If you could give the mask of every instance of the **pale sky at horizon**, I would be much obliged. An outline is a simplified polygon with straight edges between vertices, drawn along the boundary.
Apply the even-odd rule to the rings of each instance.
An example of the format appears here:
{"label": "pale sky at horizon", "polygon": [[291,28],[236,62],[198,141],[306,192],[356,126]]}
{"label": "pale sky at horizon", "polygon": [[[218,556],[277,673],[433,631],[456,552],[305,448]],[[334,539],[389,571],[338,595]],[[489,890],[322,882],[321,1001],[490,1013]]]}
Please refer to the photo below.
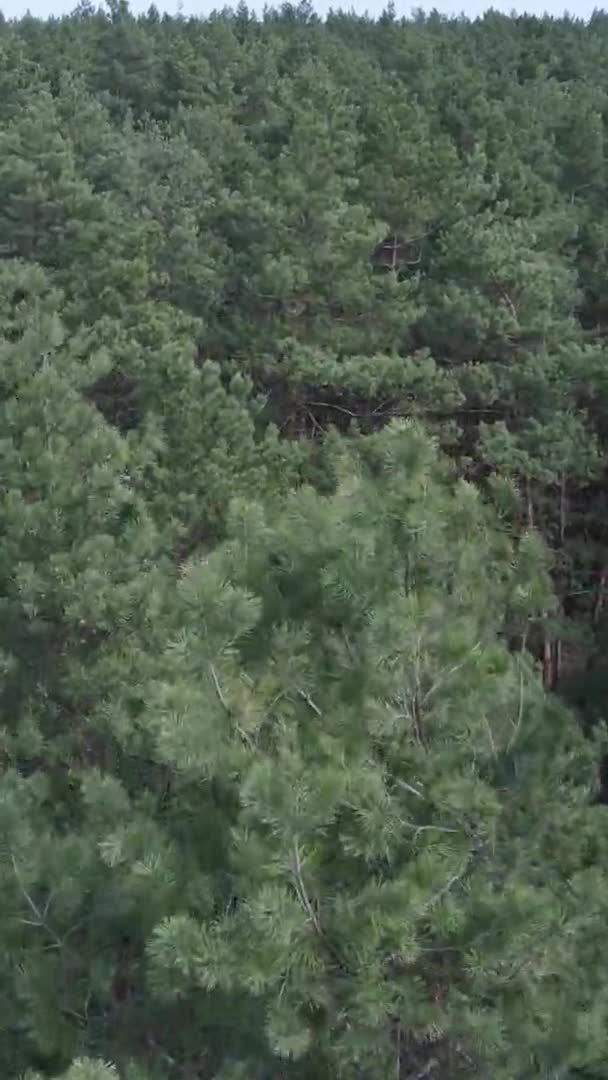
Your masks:
{"label": "pale sky at horizon", "polygon": [[[397,15],[408,15],[416,7],[429,12],[434,8],[442,14],[450,16],[463,14],[473,19],[491,8],[504,13],[562,16],[566,10],[572,16],[588,19],[595,10],[605,6],[598,0],[523,0],[497,0],[493,3],[482,0],[434,0],[402,3],[396,0],[395,5]],[[32,15],[39,17],[58,16],[68,13],[76,7],[77,0],[0,0],[0,9],[7,18],[19,17],[29,10]],[[225,0],[155,0],[159,10],[175,14],[179,7],[185,16],[208,14],[211,10],[223,8]],[[386,6],[386,0],[312,0],[315,9],[321,16],[331,7],[368,13],[373,16],[379,15]],[[131,0],[130,7],[134,12],[145,11],[150,5],[151,0]],[[259,10],[264,4],[250,0],[250,7]],[[280,6],[280,0],[270,0],[269,6]],[[236,6],[236,0],[233,4],[227,1],[227,6]]]}

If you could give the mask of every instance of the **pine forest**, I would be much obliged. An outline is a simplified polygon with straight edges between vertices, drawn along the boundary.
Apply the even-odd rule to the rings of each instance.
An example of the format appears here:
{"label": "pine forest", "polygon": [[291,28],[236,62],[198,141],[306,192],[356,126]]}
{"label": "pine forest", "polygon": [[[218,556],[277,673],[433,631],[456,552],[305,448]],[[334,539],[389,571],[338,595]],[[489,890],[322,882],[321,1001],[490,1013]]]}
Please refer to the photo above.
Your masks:
{"label": "pine forest", "polygon": [[390,4],[378,19],[337,10],[322,18],[305,1],[253,13],[244,4],[203,17],[132,12],[125,0],[82,1],[69,17],[0,19],[0,1078],[24,1080],[608,1080],[608,278],[608,14],[557,19],[489,13],[474,21],[418,12],[404,19]]}

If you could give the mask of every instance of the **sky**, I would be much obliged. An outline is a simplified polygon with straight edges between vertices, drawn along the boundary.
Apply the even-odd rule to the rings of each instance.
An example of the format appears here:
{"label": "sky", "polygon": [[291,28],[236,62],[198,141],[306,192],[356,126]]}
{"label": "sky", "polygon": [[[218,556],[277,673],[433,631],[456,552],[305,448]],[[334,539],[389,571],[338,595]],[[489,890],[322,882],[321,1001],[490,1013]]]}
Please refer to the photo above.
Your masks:
{"label": "sky", "polygon": [[[422,0],[418,3],[395,1],[397,15],[408,15],[414,7],[430,10],[434,8],[442,14],[475,17],[484,13],[489,7],[508,14],[514,11],[518,14],[526,13],[538,15],[548,14],[560,17],[567,9],[572,16],[588,18],[596,8],[604,7],[602,0],[494,0],[494,4],[484,0]],[[68,12],[76,6],[76,0],[0,0],[0,9],[7,18],[18,17],[28,10],[37,17],[57,16]],[[159,10],[176,13],[178,6],[185,16],[207,13],[215,8],[222,8],[230,0],[155,0]],[[386,0],[313,0],[315,10],[321,15],[329,7],[351,9],[362,13],[366,11],[372,16],[379,15],[386,4]],[[151,0],[131,0],[130,7],[134,12],[146,10]],[[250,0],[250,8],[262,7],[264,3]]]}

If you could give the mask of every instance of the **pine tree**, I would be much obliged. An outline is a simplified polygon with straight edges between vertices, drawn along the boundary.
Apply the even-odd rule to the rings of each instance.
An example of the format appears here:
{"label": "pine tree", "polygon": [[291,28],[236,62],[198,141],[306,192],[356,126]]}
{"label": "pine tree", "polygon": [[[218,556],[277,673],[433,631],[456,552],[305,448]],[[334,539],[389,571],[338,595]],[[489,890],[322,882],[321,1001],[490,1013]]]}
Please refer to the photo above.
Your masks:
{"label": "pine tree", "polygon": [[[546,603],[548,583],[538,591],[540,567],[509,565],[507,540],[494,530],[472,487],[450,488],[428,442],[416,429],[396,428],[362,443],[358,456],[335,463],[341,481],[334,497],[302,492],[267,517],[261,507],[234,506],[233,539],[204,562],[190,565],[180,585],[181,613],[150,707],[161,757],[184,776],[234,787],[234,823],[226,855],[231,868],[228,905],[203,923],[181,913],[160,924],[149,947],[153,977],[162,995],[173,996],[242,994],[264,1012],[268,1061],[296,1076],[385,1076],[397,1067],[403,1077],[436,1064],[448,1074],[505,1076],[551,1075],[565,1010],[570,1009],[568,1059],[601,1058],[601,1042],[577,1036],[590,998],[568,996],[568,970],[601,917],[602,902],[595,885],[593,906],[582,923],[570,889],[589,874],[574,836],[582,828],[593,845],[602,842],[588,804],[590,756],[567,715],[546,701],[528,664],[510,657],[500,639],[509,605]],[[256,1058],[241,1063],[254,1072]]]}
{"label": "pine tree", "polygon": [[6,263],[0,271],[0,301],[2,372],[2,565],[2,770],[1,823],[3,954],[2,993],[6,1025],[0,1047],[3,1074],[16,1076],[24,1066],[37,1062],[51,1068],[68,1063],[78,1047],[79,1031],[98,1002],[111,1000],[113,949],[126,931],[124,900],[113,904],[91,830],[84,827],[86,801],[102,812],[130,816],[129,786],[138,787],[137,772],[126,768],[129,752],[137,752],[138,737],[133,725],[138,699],[136,679],[146,638],[152,642],[162,580],[159,543],[141,498],[133,490],[128,447],[83,398],[82,390],[102,372],[108,360],[92,351],[86,333],[71,339],[59,319],[60,298],[39,269]]}

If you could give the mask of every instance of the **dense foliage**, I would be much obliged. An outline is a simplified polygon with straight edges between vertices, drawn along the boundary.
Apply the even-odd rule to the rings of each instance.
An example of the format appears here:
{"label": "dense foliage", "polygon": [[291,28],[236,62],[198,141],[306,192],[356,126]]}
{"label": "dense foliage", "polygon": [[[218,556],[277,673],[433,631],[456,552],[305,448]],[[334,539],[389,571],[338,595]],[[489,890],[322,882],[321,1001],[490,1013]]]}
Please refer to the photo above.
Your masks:
{"label": "dense foliage", "polygon": [[322,23],[305,2],[255,17],[244,6],[201,20],[131,14],[124,0],[97,11],[85,0],[68,19],[0,21],[0,1075],[31,1080],[458,1080],[607,1080],[608,996],[602,943],[608,918],[608,767],[599,768],[604,740],[604,594],[608,584],[608,16],[598,12],[589,23],[488,16],[479,21],[332,14]]}

